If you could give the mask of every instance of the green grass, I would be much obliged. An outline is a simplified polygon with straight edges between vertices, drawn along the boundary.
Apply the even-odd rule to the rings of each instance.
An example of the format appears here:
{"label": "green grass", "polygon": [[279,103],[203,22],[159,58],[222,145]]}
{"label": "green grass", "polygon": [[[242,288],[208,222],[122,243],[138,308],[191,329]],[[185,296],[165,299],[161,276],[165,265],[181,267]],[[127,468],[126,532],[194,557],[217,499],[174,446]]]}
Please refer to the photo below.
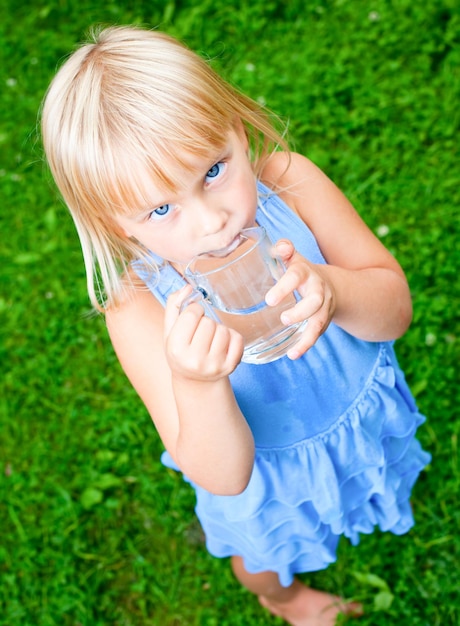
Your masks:
{"label": "green grass", "polygon": [[348,195],[371,228],[376,230],[405,267],[412,287],[415,309],[414,324],[397,346],[401,362],[428,422],[419,432],[423,444],[433,455],[433,463],[415,487],[413,502],[417,524],[406,537],[374,533],[354,549],[343,541],[338,562],[324,572],[304,577],[314,585],[363,600],[367,612],[360,625],[454,626],[460,623],[458,594],[459,526],[459,364],[460,178],[459,168],[460,10],[457,0],[375,0],[371,3],[355,0],[258,0],[233,2],[226,0],[109,0],[45,0],[21,3],[0,0],[0,193],[1,197],[0,352],[0,626],[259,626],[273,622],[231,576],[227,563],[208,556],[193,511],[193,495],[177,476],[159,465],[161,445],[147,414],[124,377],[109,344],[101,317],[90,317],[79,245],[71,221],[57,196],[44,165],[36,126],[39,103],[56,67],[93,23],[136,23],[163,28],[211,58],[215,67],[254,98],[261,99],[288,121],[295,147],[317,161]]}

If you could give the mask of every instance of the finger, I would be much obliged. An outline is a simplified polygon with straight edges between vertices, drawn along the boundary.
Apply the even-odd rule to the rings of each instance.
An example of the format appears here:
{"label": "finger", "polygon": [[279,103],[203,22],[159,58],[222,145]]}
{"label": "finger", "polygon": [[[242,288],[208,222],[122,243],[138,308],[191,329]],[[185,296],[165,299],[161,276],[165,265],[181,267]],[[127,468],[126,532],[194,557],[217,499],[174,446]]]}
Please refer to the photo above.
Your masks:
{"label": "finger", "polygon": [[300,336],[298,341],[294,345],[288,352],[287,355],[291,360],[297,359],[307,352],[316,342],[326,329],[328,325],[328,319],[323,316],[315,316],[307,320],[305,329]]}
{"label": "finger", "polygon": [[293,256],[295,252],[295,248],[293,244],[290,240],[285,239],[281,239],[276,242],[274,247],[274,251],[277,257],[278,257],[285,263],[289,263]]}
{"label": "finger", "polygon": [[310,270],[306,263],[296,263],[290,265],[286,271],[276,284],[268,291],[265,297],[266,303],[270,306],[274,306],[281,302],[286,297],[301,287],[301,285],[308,281],[310,274]]}
{"label": "finger", "polygon": [[169,296],[165,307],[164,330],[164,335],[168,336],[180,313],[181,306],[184,301],[192,292],[192,288],[190,285],[186,285]]}
{"label": "finger", "polygon": [[185,351],[191,347],[196,331],[199,326],[201,320],[204,316],[204,311],[202,307],[195,303],[193,303],[186,308],[179,316],[172,328],[170,334],[166,336],[166,352],[174,359],[179,361],[183,358]]}
{"label": "finger", "polygon": [[[293,243],[286,239],[279,239],[272,248],[271,252],[272,256],[278,259],[285,266],[289,265],[296,252]],[[267,292],[265,299],[269,306],[273,306],[277,304],[287,295],[287,291],[282,291],[279,285],[279,280],[278,283]],[[280,280],[284,279],[284,273],[283,275]]]}
{"label": "finger", "polygon": [[229,368],[229,371],[232,371],[240,361],[243,353],[244,345],[243,338],[240,333],[228,327],[218,324],[216,330],[211,347],[210,352],[213,355],[222,357]]}
{"label": "finger", "polygon": [[242,335],[236,331],[231,330],[231,342],[229,346],[228,352],[227,361],[231,369],[229,370],[232,371],[240,363],[243,356],[244,348],[244,341]]}
{"label": "finger", "polygon": [[284,324],[287,325],[300,322],[306,319],[310,319],[321,311],[325,306],[325,310],[329,310],[325,295],[324,290],[320,289],[314,289],[308,291],[306,296],[300,300],[292,307],[284,311],[281,315],[281,319]]}
{"label": "finger", "polygon": [[210,349],[203,364],[201,372],[206,372],[207,376],[212,378],[226,376],[232,373],[241,361],[243,353],[243,339],[241,335],[232,329],[218,323]]}
{"label": "finger", "polygon": [[203,315],[199,320],[192,337],[191,338],[190,343],[193,348],[200,350],[204,353],[209,353],[215,341],[215,337],[219,334],[220,325],[210,318]]}
{"label": "finger", "polygon": [[209,353],[210,357],[223,361],[229,354],[237,354],[243,350],[243,338],[238,332],[230,328],[207,317],[203,317],[200,321],[193,338],[192,345],[203,348],[203,350]]}

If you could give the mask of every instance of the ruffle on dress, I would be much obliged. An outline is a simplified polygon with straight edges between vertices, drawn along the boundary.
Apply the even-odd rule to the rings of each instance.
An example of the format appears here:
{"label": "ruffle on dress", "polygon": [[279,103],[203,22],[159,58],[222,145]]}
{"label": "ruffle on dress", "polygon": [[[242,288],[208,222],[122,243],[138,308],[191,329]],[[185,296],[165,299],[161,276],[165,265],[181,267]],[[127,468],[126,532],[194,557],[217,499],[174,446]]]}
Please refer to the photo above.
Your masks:
{"label": "ruffle on dress", "polygon": [[[420,472],[430,461],[430,455],[423,450],[415,437],[415,430],[425,419],[417,410],[402,373],[390,353],[383,347],[367,385],[349,409],[324,433],[289,446],[276,448],[257,448],[252,477],[244,492],[235,496],[216,496],[195,485],[197,500],[196,512],[203,527],[209,552],[217,557],[242,556],[248,572],[277,571],[282,585],[289,586],[295,573],[321,570],[336,560],[336,550],[339,537],[344,534],[355,546],[359,541],[359,533],[372,533],[375,527],[398,534],[406,533],[414,524],[409,499],[411,490]],[[162,459],[165,465],[177,469],[169,454],[165,453]]]}

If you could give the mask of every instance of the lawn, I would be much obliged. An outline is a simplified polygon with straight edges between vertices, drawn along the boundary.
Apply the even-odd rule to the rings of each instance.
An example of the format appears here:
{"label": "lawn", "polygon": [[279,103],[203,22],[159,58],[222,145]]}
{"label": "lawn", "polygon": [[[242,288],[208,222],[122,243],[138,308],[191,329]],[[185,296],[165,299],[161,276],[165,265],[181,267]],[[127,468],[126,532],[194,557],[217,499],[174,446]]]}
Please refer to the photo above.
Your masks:
{"label": "lawn", "polygon": [[415,313],[412,328],[397,344],[399,357],[426,421],[419,437],[434,459],[417,484],[412,498],[417,524],[407,536],[396,537],[379,533],[364,537],[357,548],[341,542],[338,562],[324,572],[304,577],[310,584],[362,600],[367,612],[360,625],[456,626],[460,623],[458,571],[460,536],[458,437],[460,428],[459,405],[460,206],[459,135],[460,69],[460,6],[456,0],[372,0],[239,0],[43,0],[29,1],[0,0],[0,250],[1,264],[0,283],[0,626],[257,626],[282,623],[269,617],[233,579],[227,563],[208,556],[193,511],[193,494],[177,475],[160,466],[161,443],[144,408],[129,386],[112,351],[101,315],[91,315],[78,240],[72,223],[52,183],[43,158],[37,122],[41,98],[57,66],[82,38],[90,25],[135,23],[162,29],[184,40],[236,85],[287,120],[293,147],[313,159],[346,193],[365,220],[404,265],[412,289]]}

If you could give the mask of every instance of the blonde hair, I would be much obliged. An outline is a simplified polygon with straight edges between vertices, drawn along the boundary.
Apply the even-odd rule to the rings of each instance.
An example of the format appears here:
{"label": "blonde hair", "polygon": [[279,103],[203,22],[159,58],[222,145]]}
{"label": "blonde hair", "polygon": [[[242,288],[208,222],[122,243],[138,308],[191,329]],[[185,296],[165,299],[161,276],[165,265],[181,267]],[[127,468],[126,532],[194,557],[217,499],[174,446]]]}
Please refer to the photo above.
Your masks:
{"label": "blonde hair", "polygon": [[173,189],[178,182],[173,179],[171,164],[181,164],[181,155],[185,151],[204,156],[224,145],[229,130],[239,121],[243,123],[248,137],[255,176],[259,175],[267,158],[280,146],[287,148],[282,136],[274,128],[272,115],[252,100],[239,92],[218,76],[205,60],[178,41],[163,33],[136,27],[109,27],[91,34],[90,42],[79,47],[60,68],[47,91],[42,108],[42,135],[45,152],[53,177],[73,217],[81,243],[86,270],[88,291],[91,302],[99,311],[118,303],[126,294],[126,270],[131,260],[146,256],[146,250],[137,242],[126,237],[116,223],[116,216],[131,212],[142,202],[145,177],[166,188]]}

